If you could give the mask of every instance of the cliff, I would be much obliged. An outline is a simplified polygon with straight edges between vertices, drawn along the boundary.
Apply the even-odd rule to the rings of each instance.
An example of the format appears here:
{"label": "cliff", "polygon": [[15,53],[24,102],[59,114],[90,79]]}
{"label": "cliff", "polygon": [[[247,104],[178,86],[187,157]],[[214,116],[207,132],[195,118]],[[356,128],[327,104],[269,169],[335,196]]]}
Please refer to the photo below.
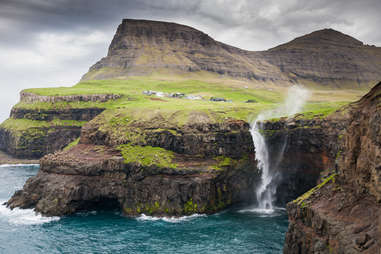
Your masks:
{"label": "cliff", "polygon": [[26,92],[21,92],[20,97],[20,103],[11,110],[10,118],[0,125],[0,149],[17,158],[38,159],[47,154],[60,150],[79,137],[83,125],[106,109],[100,105],[96,105],[88,107],[81,106],[80,103],[92,102],[93,103],[100,102],[100,103],[118,99],[121,96],[109,94],[58,96],[43,96]]}
{"label": "cliff", "polygon": [[[106,110],[82,127],[79,143],[66,150],[47,155],[41,159],[41,168],[38,174],[28,180],[23,189],[15,193],[7,203],[9,207],[33,208],[46,215],[63,215],[85,210],[110,208],[119,209],[127,215],[134,216],[142,213],[160,216],[177,216],[195,213],[213,213],[240,203],[255,203],[254,191],[261,173],[257,171],[252,139],[247,122],[239,119],[220,117],[215,110],[208,113],[195,109],[169,112],[165,110],[136,111],[129,108],[118,108]],[[264,122],[263,131],[269,144],[270,153],[275,156],[284,151],[284,159],[275,163],[279,164],[277,182],[277,204],[283,205],[315,185],[326,167],[334,164],[338,148],[337,144],[342,128],[342,124],[337,117],[331,122],[320,115],[310,118],[304,115],[295,118]],[[291,158],[298,158],[299,164],[292,163]]]}
{"label": "cliff", "polygon": [[170,73],[184,73],[205,71],[235,78],[244,78],[257,82],[274,83],[280,85],[295,83],[302,83],[324,85],[332,87],[355,86],[366,86],[377,81],[381,78],[381,48],[365,45],[361,42],[349,36],[331,29],[325,29],[297,38],[292,41],[269,50],[256,52],[239,49],[214,40],[214,39],[202,32],[190,27],[173,23],[143,20],[124,19],[118,28],[109,48],[108,55],[91,67],[88,73],[83,76],[83,80],[98,79],[125,78],[129,76],[146,75],[159,72]]}
{"label": "cliff", "polygon": [[46,215],[63,215],[85,210],[110,208],[119,209],[127,215],[137,215],[142,213],[161,216],[177,216],[196,213],[214,213],[231,205],[252,200],[252,187],[258,179],[258,172],[255,166],[248,124],[242,121],[229,121],[222,123],[214,123],[205,121],[180,125],[160,122],[157,115],[145,120],[127,121],[122,115],[123,109],[113,113],[107,112],[101,114],[83,127],[79,144],[67,150],[45,156],[41,161],[41,168],[38,174],[28,180],[23,189],[17,192],[7,203],[11,207],[32,208]]}
{"label": "cliff", "polygon": [[380,199],[381,201],[380,174],[379,170],[381,146],[380,139],[380,115],[381,109],[379,104],[381,92],[381,83],[378,83],[371,91],[360,100],[348,106],[345,110],[349,117],[341,141],[342,148],[339,152],[336,169],[331,168],[331,175],[320,184],[294,201],[287,205],[290,223],[285,242],[284,253],[378,253],[381,246],[380,216],[381,212]]}

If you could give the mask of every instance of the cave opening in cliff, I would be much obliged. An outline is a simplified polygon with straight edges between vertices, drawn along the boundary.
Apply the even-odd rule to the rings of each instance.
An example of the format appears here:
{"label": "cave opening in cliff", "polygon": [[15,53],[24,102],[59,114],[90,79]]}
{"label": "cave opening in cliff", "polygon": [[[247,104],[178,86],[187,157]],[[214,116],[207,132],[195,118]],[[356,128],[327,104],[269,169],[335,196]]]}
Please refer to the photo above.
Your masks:
{"label": "cave opening in cliff", "polygon": [[103,197],[98,197],[94,199],[90,200],[83,201],[78,207],[78,210],[81,211],[120,211],[121,207],[120,203],[116,197],[107,197],[101,196]]}

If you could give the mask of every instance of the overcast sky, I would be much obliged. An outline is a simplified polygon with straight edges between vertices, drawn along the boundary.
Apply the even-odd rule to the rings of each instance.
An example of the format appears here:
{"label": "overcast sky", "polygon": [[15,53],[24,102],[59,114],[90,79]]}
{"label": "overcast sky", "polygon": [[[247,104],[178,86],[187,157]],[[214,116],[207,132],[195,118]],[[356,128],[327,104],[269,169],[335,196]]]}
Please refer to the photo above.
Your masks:
{"label": "overcast sky", "polygon": [[381,0],[322,0],[318,1],[304,0],[188,0],[178,0],[0,0],[0,77],[2,89],[0,95],[0,122],[8,116],[11,105],[17,103],[19,91],[25,88],[70,85],[74,85],[92,64],[107,54],[107,49],[117,27],[123,18],[133,18],[169,21],[190,25],[210,35],[215,39],[247,50],[264,50],[288,41],[298,36],[323,28],[332,28],[353,36],[367,44],[381,45],[381,14]]}

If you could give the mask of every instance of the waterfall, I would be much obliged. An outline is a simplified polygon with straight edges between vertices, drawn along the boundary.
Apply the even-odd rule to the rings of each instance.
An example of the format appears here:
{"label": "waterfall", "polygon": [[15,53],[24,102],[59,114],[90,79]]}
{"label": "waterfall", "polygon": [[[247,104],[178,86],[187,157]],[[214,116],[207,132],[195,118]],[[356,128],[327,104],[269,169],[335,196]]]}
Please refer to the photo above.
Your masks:
{"label": "waterfall", "polygon": [[259,114],[252,124],[250,129],[256,153],[256,159],[258,162],[258,168],[261,172],[261,181],[256,190],[256,194],[258,205],[253,211],[268,213],[272,213],[274,210],[274,202],[276,191],[276,184],[273,180],[277,172],[277,167],[282,158],[284,150],[286,146],[286,138],[283,142],[283,146],[280,150],[280,153],[274,158],[275,156],[269,153],[265,138],[261,133],[261,129],[262,121],[273,118],[276,118],[284,116],[291,116],[301,111],[310,94],[308,90],[299,85],[294,85],[288,89],[288,93],[285,102],[274,110],[264,112]]}

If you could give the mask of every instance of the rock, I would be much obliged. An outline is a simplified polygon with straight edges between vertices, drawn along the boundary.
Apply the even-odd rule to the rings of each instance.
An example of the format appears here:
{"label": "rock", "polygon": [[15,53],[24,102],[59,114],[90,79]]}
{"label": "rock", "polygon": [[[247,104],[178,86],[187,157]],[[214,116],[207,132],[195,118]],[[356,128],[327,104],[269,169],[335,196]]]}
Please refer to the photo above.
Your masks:
{"label": "rock", "polygon": [[[381,164],[381,127],[381,111],[378,103],[381,96],[381,81],[367,94],[358,101],[344,108],[347,118],[342,136],[336,143],[340,143],[337,159],[337,174],[333,175],[317,187],[318,191],[312,190],[313,194],[304,195],[294,201],[287,204],[287,209],[289,216],[289,229],[286,235],[284,253],[316,253],[310,239],[319,238],[328,243],[328,249],[320,253],[362,253],[371,254],[379,252],[381,245],[381,206],[379,201],[381,197],[380,173],[377,166]],[[327,121],[327,125],[337,126],[333,122],[334,116],[338,117],[344,113],[339,111]]]}
{"label": "rock", "polygon": [[211,97],[210,100],[210,101],[219,102],[225,102],[228,101],[224,98],[215,97]]}
{"label": "rock", "polygon": [[105,102],[111,100],[115,100],[120,98],[120,95],[112,94],[101,94],[85,95],[81,95],[59,96],[44,96],[38,95],[31,93],[22,91],[20,94],[20,101],[25,103],[44,102],[54,103],[59,102],[80,102],[78,101],[87,102]]}
{"label": "rock", "polygon": [[109,207],[120,210],[126,215],[135,216],[141,213],[158,216],[178,216],[196,213],[213,213],[237,203],[250,200],[252,188],[259,176],[253,162],[249,160],[245,162],[219,170],[210,170],[207,163],[197,158],[178,155],[182,166],[176,169],[165,168],[154,166],[144,166],[136,164],[125,164],[116,151],[107,147],[100,148],[99,146],[81,144],[70,150],[49,155],[41,159],[41,168],[38,174],[28,180],[22,191],[17,191],[7,203],[10,208],[35,208],[36,211],[49,216],[58,216],[71,214],[76,212]]}
{"label": "rock", "polygon": [[175,93],[170,94],[170,97],[177,98],[182,98],[186,96],[184,95],[186,94],[177,92]]}

